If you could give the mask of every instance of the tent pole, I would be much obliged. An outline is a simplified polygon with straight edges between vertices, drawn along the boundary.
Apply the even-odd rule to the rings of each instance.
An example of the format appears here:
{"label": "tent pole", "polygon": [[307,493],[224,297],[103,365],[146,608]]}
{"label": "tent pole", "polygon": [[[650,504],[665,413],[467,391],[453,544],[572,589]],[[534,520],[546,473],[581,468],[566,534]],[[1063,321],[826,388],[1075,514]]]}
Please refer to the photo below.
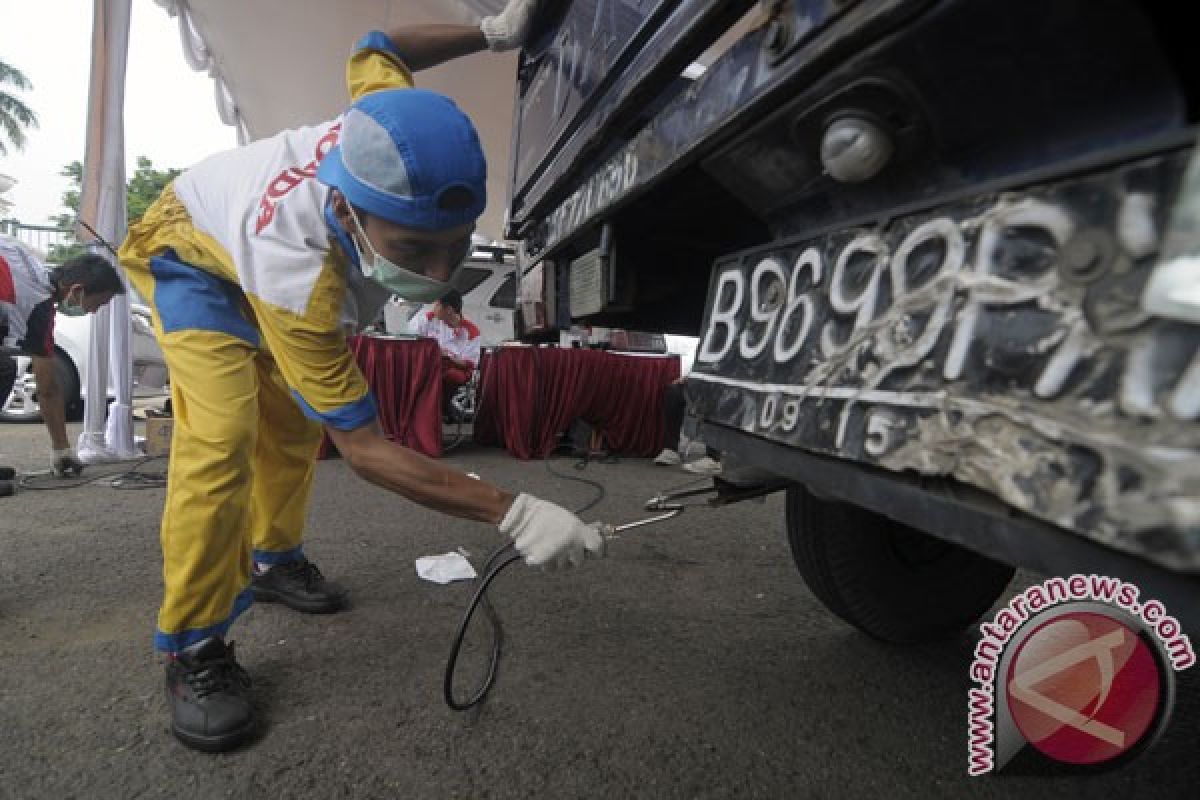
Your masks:
{"label": "tent pole", "polygon": [[[86,149],[79,216],[116,247],[124,238],[126,230],[126,203],[124,151],[124,88],[131,15],[131,0],[94,0],[92,47]],[[85,462],[133,458],[139,454],[134,441],[132,418],[132,379],[130,299],[128,294],[119,296],[92,317],[84,426],[79,441],[78,452]],[[93,252],[113,260],[105,248],[84,232],[80,237]],[[110,408],[107,401],[110,382],[117,398]]]}

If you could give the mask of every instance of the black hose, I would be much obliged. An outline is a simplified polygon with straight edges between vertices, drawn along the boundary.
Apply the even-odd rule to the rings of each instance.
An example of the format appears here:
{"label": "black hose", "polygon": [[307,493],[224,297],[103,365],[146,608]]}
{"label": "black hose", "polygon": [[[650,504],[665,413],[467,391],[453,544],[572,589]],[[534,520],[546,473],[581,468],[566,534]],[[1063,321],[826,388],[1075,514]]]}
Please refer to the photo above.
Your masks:
{"label": "black hose", "polygon": [[[485,565],[482,578],[477,580],[477,587],[453,640],[445,671],[443,691],[446,704],[452,709],[458,711],[467,711],[482,701],[494,684],[503,643],[503,628],[497,612],[485,593],[494,578],[505,568],[521,558],[510,542],[495,552],[489,558]],[[481,685],[469,699],[460,702],[455,699],[453,689],[453,680],[457,662],[467,630],[476,610],[481,604],[484,608],[492,627],[492,649],[487,673]]]}
{"label": "black hose", "polygon": [[[478,705],[489,693],[495,681],[503,645],[503,626],[497,611],[486,594],[491,582],[508,566],[522,558],[515,550],[513,544],[508,543],[490,555],[481,571],[482,576],[475,581],[475,591],[461,621],[452,643],[444,674],[443,693],[446,704],[453,710],[466,711]],[[482,605],[492,628],[492,645],[487,674],[476,691],[466,701],[459,701],[454,697],[453,684],[457,663],[467,630],[476,611]],[[604,499],[606,491],[603,485],[596,481],[556,471],[550,466],[550,461],[545,461],[547,470],[558,477],[586,484],[598,490],[596,496],[573,513],[581,514],[592,508]]]}

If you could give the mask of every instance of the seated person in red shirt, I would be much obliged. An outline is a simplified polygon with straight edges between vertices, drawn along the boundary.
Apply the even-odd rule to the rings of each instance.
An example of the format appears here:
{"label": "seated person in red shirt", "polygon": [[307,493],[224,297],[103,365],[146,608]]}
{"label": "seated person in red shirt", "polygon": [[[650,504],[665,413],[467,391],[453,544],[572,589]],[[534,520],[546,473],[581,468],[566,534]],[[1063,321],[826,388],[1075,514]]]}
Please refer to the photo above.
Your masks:
{"label": "seated person in red shirt", "polygon": [[462,297],[458,291],[452,289],[435,304],[433,310],[417,317],[416,334],[438,340],[442,353],[443,381],[443,397],[448,402],[458,387],[468,382],[480,356],[480,330],[462,315]]}

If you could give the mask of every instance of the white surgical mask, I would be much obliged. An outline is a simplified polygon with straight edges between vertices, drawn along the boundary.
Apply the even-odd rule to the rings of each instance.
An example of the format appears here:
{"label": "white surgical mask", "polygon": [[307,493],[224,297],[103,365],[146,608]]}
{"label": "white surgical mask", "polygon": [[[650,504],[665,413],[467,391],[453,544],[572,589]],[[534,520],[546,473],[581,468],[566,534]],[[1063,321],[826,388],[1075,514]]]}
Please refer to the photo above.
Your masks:
{"label": "white surgical mask", "polygon": [[82,303],[82,293],[81,291],[79,300],[75,302],[71,302],[71,296],[69,293],[58,305],[58,312],[68,317],[79,317],[83,316],[87,313]]}
{"label": "white surgical mask", "polygon": [[378,253],[371,244],[355,213],[351,208],[350,213],[356,229],[369,251],[371,258],[367,258],[360,247],[356,237],[351,237],[359,257],[363,274],[405,300],[414,302],[427,303],[439,300],[453,287],[450,282],[439,281],[395,264]]}

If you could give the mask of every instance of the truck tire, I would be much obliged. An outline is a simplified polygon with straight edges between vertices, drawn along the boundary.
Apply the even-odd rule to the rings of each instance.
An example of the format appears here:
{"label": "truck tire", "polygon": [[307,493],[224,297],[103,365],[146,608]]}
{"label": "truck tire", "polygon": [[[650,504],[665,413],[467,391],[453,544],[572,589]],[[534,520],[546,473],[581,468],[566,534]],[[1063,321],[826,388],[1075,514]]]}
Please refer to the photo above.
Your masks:
{"label": "truck tire", "polygon": [[787,530],[793,558],[808,588],[834,614],[876,639],[895,644],[921,643],[952,637],[977,620],[1001,595],[1015,572],[1013,568],[873,512],[853,505],[820,499],[798,486],[787,490]]}

